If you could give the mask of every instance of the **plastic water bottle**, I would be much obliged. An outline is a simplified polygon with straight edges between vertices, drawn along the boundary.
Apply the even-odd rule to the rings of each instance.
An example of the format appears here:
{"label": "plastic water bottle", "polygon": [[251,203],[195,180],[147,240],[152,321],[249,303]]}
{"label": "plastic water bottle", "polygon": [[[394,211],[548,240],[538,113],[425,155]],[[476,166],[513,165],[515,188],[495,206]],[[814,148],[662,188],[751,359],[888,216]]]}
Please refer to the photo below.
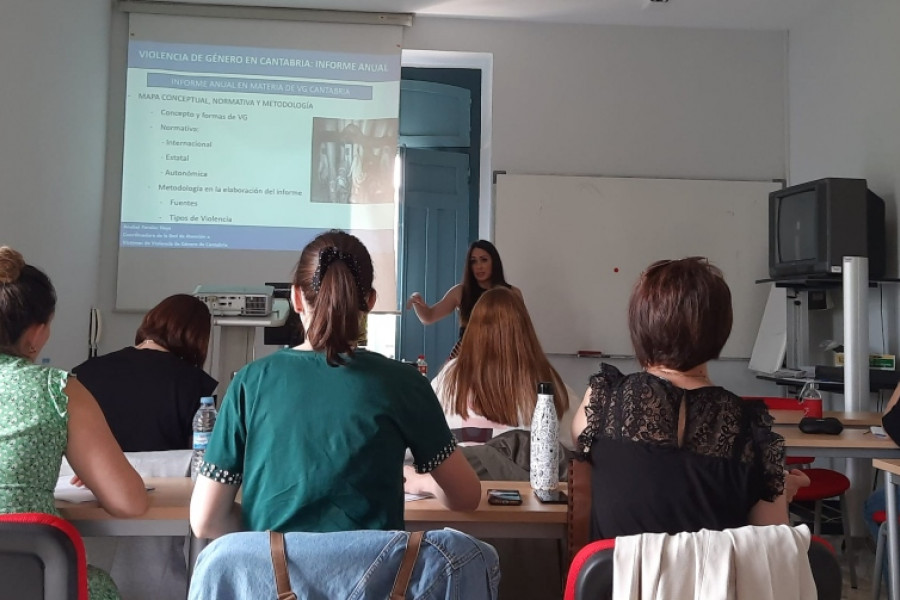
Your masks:
{"label": "plastic water bottle", "polygon": [[531,487],[536,490],[556,490],[559,484],[558,475],[558,420],[555,407],[552,384],[547,382],[540,382],[538,388],[537,403],[534,410],[530,434],[530,479]]}
{"label": "plastic water bottle", "polygon": [[417,359],[416,364],[419,373],[426,377],[427,377],[427,372],[428,368],[426,360],[424,355],[419,355]]}
{"label": "plastic water bottle", "polygon": [[210,435],[213,430],[217,416],[217,411],[214,404],[213,396],[201,397],[201,405],[193,418],[192,424],[193,434],[193,452],[191,460],[191,476],[192,480],[196,480],[200,466],[203,462]]}

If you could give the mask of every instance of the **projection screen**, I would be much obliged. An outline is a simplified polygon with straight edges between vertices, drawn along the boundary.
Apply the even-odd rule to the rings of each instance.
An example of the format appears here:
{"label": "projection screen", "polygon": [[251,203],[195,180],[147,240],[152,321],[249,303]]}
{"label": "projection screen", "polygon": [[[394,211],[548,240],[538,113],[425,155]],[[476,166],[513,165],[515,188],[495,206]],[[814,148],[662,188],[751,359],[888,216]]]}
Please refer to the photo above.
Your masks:
{"label": "projection screen", "polygon": [[401,27],[133,14],[130,14],[116,307],[127,310],[145,310],[170,293],[193,291],[196,285],[260,285],[267,281],[287,281],[303,246],[321,231],[337,227],[352,232],[365,242],[375,262],[378,310],[397,310],[394,164],[397,147]]}

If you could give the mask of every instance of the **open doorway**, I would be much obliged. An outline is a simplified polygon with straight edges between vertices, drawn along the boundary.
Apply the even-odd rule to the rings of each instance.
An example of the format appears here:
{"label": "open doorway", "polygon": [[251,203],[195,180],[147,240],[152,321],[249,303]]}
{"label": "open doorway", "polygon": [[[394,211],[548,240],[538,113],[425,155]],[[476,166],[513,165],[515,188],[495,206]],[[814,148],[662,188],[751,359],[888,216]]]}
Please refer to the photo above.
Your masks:
{"label": "open doorway", "polygon": [[[491,115],[492,55],[483,53],[404,50],[402,59],[403,73],[401,84],[401,191],[398,239],[398,296],[403,303],[412,291],[420,291],[432,305],[460,279],[465,250],[471,240],[493,237],[493,213],[491,187]],[[413,360],[424,353],[434,374],[442,365],[458,335],[456,315],[426,328],[421,325],[413,312],[401,307],[400,314],[370,315],[369,343],[381,352],[406,360]],[[456,101],[451,87],[468,96],[465,132],[449,118]],[[465,171],[465,197],[456,195],[461,170]],[[438,113],[429,131],[426,103]],[[421,92],[436,93],[423,101]],[[450,97],[441,94],[441,87],[446,87]],[[407,125],[404,136],[404,117]]]}

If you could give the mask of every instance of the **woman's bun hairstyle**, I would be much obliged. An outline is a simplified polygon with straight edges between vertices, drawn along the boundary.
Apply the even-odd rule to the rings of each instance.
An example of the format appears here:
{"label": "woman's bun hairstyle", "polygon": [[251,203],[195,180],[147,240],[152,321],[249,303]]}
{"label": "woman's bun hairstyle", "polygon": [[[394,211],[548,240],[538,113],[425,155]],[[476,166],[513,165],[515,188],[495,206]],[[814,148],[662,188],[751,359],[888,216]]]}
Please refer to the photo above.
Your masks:
{"label": "woman's bun hairstyle", "polygon": [[20,353],[18,346],[22,335],[30,326],[48,324],[55,313],[56,293],[48,277],[39,269],[26,263],[21,253],[7,246],[0,246],[0,352],[16,355]]}
{"label": "woman's bun hairstyle", "polygon": [[7,246],[0,246],[0,284],[7,284],[16,282],[19,278],[26,264],[21,253]]}

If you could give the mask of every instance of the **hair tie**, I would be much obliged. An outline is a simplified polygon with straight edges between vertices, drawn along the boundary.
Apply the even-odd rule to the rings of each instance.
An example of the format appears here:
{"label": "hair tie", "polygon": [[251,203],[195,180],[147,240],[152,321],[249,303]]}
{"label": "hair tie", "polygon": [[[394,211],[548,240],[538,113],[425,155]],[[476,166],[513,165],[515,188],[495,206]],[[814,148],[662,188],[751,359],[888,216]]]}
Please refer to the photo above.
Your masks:
{"label": "hair tie", "polygon": [[328,268],[334,261],[338,260],[344,263],[348,268],[352,275],[358,291],[359,299],[359,309],[366,312],[368,308],[366,293],[361,284],[359,276],[359,266],[356,257],[352,254],[348,252],[342,251],[333,246],[328,246],[320,250],[317,267],[313,275],[311,283],[314,291],[318,294],[320,290],[323,278]]}

